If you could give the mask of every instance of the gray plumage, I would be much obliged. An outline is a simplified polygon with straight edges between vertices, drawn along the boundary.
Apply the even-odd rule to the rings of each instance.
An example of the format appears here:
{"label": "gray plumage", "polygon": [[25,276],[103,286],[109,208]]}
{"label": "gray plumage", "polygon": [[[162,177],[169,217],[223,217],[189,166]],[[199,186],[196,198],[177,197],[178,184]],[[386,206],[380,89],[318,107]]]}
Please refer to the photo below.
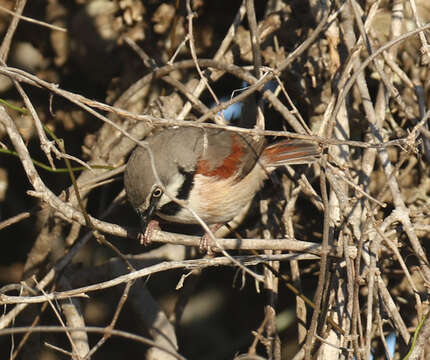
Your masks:
{"label": "gray plumage", "polygon": [[158,184],[152,167],[148,150],[140,146],[135,149],[128,162],[124,176],[124,183],[128,198],[133,207],[140,213],[145,223],[154,211],[165,220],[182,223],[197,223],[195,216],[189,211],[178,205],[168,194],[182,201],[208,224],[222,223],[231,220],[252,198],[262,185],[263,181],[267,176],[268,170],[286,164],[308,163],[314,161],[321,151],[316,144],[299,140],[282,140],[267,147],[263,138],[257,142],[252,136],[220,129],[191,127],[181,127],[159,130],[145,140],[152,152],[155,167],[160,180],[167,194],[158,188]]}

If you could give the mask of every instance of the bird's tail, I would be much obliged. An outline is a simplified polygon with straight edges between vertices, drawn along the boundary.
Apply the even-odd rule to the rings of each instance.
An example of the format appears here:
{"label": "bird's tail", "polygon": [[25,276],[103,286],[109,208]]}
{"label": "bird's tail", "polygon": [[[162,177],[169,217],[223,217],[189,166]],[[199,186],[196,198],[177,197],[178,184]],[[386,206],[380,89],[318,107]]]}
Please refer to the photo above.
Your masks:
{"label": "bird's tail", "polygon": [[284,165],[305,164],[315,162],[319,157],[321,153],[320,147],[318,144],[303,140],[287,139],[289,140],[283,140],[268,146],[264,150],[262,154],[263,163],[270,167],[275,167]]}

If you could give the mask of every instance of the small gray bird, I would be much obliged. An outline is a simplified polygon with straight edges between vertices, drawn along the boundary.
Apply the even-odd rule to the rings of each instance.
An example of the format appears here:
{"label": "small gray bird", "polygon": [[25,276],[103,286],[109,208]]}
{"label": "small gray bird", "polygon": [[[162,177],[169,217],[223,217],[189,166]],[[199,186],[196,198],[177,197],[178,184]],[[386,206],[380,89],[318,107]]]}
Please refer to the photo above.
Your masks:
{"label": "small gray bird", "polygon": [[251,200],[271,171],[278,166],[313,162],[321,154],[318,144],[300,140],[283,140],[268,146],[264,141],[257,141],[251,136],[220,129],[193,127],[176,127],[161,130],[146,139],[148,145],[152,152],[155,168],[163,187],[156,180],[147,149],[140,146],[135,149],[129,160],[125,171],[124,182],[129,201],[140,215],[143,235],[153,213],[170,222],[189,224],[198,224],[197,220],[191,212],[171,199],[163,190],[181,200],[208,224],[221,224],[232,220]]}

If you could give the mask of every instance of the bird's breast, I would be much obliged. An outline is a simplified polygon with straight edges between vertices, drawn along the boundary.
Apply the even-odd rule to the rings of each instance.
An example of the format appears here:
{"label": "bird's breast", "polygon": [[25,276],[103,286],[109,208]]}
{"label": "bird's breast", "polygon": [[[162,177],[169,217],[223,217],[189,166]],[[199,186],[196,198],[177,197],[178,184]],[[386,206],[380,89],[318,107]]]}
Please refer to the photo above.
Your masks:
{"label": "bird's breast", "polygon": [[[187,201],[187,206],[195,212],[202,220],[208,224],[224,223],[233,219],[252,199],[261,186],[266,174],[262,167],[258,163],[248,175],[241,179],[212,177],[199,174],[195,175],[194,184]],[[160,217],[168,221],[181,223],[192,224],[198,223],[197,219],[190,211],[185,208],[181,208],[173,215],[159,213]]]}

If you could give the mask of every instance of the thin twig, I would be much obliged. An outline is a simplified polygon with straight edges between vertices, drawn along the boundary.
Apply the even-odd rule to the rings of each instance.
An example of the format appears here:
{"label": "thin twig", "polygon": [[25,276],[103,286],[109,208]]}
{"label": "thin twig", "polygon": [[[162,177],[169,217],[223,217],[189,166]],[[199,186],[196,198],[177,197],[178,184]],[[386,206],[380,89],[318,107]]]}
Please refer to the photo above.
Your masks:
{"label": "thin twig", "polygon": [[28,22],[55,30],[63,32],[67,32],[67,29],[54,25],[38,20],[28,17],[22,15],[16,12],[10,10],[0,5],[0,10],[20,19]]}

